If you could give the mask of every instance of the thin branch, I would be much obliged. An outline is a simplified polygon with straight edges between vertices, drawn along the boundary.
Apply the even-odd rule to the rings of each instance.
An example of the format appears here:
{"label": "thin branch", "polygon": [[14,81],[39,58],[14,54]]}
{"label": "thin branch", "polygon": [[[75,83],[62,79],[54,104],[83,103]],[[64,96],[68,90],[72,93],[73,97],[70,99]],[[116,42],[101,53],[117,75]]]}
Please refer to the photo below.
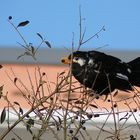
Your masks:
{"label": "thin branch", "polygon": [[106,74],[108,82],[109,89],[111,101],[111,105],[113,113],[114,124],[115,132],[115,138],[119,137],[118,136],[118,135],[117,131],[118,133],[117,129],[117,125],[116,121],[117,123],[116,119],[114,107],[114,106],[113,102],[114,104],[111,92],[111,86],[109,76],[110,75]]}
{"label": "thin branch", "polygon": [[105,31],[105,26],[103,26],[99,31],[89,38],[81,43],[81,45],[85,44],[86,43],[95,37],[98,37],[98,33],[99,34],[103,31]]}
{"label": "thin branch", "polygon": [[74,35],[73,33],[72,42],[72,48],[71,53],[72,55],[71,59],[71,63],[69,71],[69,76],[70,80],[68,94],[68,101],[66,106],[66,110],[64,116],[64,140],[68,139],[67,138],[67,121],[68,109],[70,104],[69,103],[70,99],[69,101],[70,97],[72,84],[72,61],[73,57],[74,43]]}
{"label": "thin branch", "polygon": [[25,48],[25,49],[30,50],[28,47],[28,44],[21,33],[19,31],[15,25],[10,21],[12,20],[8,20],[8,22],[12,25],[19,35],[25,44],[26,46],[21,45]]}

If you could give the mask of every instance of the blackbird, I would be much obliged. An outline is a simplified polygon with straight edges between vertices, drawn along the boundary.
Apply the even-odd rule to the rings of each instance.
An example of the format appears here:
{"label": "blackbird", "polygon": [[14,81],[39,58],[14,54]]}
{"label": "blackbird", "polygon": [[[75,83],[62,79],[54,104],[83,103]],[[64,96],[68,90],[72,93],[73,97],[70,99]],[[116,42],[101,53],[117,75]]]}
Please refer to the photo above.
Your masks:
{"label": "blackbird", "polygon": [[131,91],[133,90],[133,86],[140,86],[140,57],[137,58],[129,62],[124,62],[118,58],[115,57],[104,53],[102,52],[96,51],[92,50],[94,51],[76,51],[71,54],[67,57],[61,59],[62,63],[71,65],[72,71],[73,76],[82,84],[86,87],[87,87],[93,90],[96,94],[103,95],[107,95],[116,89],[122,90],[125,91]]}

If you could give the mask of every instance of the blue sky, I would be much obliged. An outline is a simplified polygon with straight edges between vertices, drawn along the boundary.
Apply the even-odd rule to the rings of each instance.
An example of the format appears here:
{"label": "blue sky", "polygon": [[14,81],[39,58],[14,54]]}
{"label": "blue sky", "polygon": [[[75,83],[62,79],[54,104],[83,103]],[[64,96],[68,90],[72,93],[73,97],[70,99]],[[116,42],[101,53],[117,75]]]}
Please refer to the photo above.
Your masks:
{"label": "blue sky", "polygon": [[17,42],[23,43],[22,41],[13,28],[7,21],[8,16],[12,16],[13,18],[12,20],[15,25],[22,21],[29,20],[30,24],[26,27],[20,28],[21,33],[22,33],[27,41],[36,45],[41,41],[36,34],[38,32],[48,40],[52,44],[53,48],[62,47],[71,47],[72,38],[72,34],[74,31],[75,45],[76,47],[79,35],[79,5],[81,5],[82,13],[82,17],[85,18],[83,23],[83,27],[86,27],[86,32],[85,39],[86,39],[94,34],[102,28],[102,26],[105,26],[106,31],[100,33],[99,38],[95,38],[82,46],[82,49],[93,49],[109,44],[106,49],[140,50],[140,0],[22,0],[24,1],[16,0],[1,0],[0,7],[0,47],[13,46],[18,46]]}

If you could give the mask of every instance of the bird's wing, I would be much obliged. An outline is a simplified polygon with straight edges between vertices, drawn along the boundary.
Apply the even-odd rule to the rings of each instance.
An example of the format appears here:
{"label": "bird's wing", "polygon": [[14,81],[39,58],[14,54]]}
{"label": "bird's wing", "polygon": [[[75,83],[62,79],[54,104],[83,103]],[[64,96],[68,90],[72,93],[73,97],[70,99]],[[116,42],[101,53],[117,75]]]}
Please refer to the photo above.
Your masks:
{"label": "bird's wing", "polygon": [[99,61],[107,63],[117,63],[122,61],[118,58],[110,55],[108,55],[106,54],[101,52],[95,51],[89,51],[88,53],[90,57],[91,57],[97,61]]}
{"label": "bird's wing", "polygon": [[89,54],[89,58],[90,56],[92,60],[93,59],[95,64],[99,66],[97,68],[93,67],[96,65],[91,66],[91,70],[92,69],[96,72],[101,73],[105,73],[110,75],[110,77],[119,79],[127,81],[129,81],[129,77],[131,73],[131,68],[128,63],[123,62],[119,59],[113,56],[105,54],[105,53],[94,51],[90,51]]}
{"label": "bird's wing", "polygon": [[103,72],[109,73],[114,71],[114,72],[118,69],[120,68],[117,68],[117,65],[121,63],[121,60],[113,56],[109,55],[106,54],[101,52],[95,51],[89,51],[88,54],[91,60],[92,58],[93,62],[97,65],[96,66],[98,65],[99,66],[95,68],[96,67],[94,67],[97,71],[98,68],[100,71],[105,71]]}

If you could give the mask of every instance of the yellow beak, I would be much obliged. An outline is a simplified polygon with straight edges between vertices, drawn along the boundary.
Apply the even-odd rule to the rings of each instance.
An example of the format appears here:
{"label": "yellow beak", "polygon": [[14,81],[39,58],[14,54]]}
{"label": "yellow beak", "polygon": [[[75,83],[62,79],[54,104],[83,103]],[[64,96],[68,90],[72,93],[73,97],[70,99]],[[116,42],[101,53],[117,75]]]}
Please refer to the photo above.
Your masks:
{"label": "yellow beak", "polygon": [[70,64],[71,60],[67,57],[65,57],[61,59],[61,62],[65,64]]}

